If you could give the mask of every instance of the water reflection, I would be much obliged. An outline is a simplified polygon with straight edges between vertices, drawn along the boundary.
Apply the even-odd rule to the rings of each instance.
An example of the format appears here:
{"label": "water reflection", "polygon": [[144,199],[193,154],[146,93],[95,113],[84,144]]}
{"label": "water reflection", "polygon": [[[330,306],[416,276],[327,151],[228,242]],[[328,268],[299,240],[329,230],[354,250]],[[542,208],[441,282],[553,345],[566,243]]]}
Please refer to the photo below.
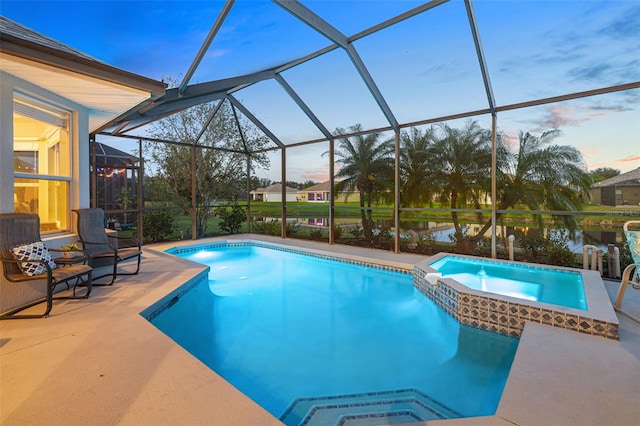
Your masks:
{"label": "water reflection", "polygon": [[[583,229],[575,231],[571,236],[567,229],[547,227],[543,229],[533,227],[521,228],[509,226],[497,226],[497,232],[498,244],[505,245],[509,235],[515,235],[517,231],[524,232],[530,236],[547,236],[552,232],[561,233],[567,237],[567,245],[573,253],[582,253],[584,245],[593,245],[606,252],[609,244],[613,244],[619,247],[623,246],[623,232],[614,228],[607,231],[592,229]],[[452,223],[446,223],[431,221],[401,221],[402,235],[408,235],[410,230],[414,231],[419,235],[432,235],[436,242],[451,243],[455,231]],[[295,223],[303,230],[328,229],[329,223],[329,216],[307,217],[287,218],[287,223]],[[357,226],[361,227],[361,220],[357,218],[347,218],[337,217],[335,220],[336,226],[347,232]],[[375,221],[375,228],[380,229],[389,228],[393,233],[394,229],[391,220],[381,219]],[[482,224],[466,224],[467,235],[473,236],[482,228]],[[280,221],[278,217],[254,217],[253,221],[262,222]],[[485,236],[490,238],[492,232],[488,231]]]}

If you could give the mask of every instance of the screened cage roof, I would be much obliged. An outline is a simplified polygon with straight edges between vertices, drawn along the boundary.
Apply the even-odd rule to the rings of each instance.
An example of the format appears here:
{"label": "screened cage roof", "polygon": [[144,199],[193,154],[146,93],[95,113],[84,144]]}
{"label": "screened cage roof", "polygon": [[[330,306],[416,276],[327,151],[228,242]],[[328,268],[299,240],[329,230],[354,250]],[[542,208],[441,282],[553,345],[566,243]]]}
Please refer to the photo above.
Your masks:
{"label": "screened cage roof", "polygon": [[[159,31],[173,20],[179,28],[172,28],[173,39],[158,32],[156,45],[144,52],[148,67],[163,63],[162,75],[180,75],[179,84],[158,98],[123,114],[99,132],[111,136],[144,137],[147,126],[154,121],[204,102],[228,102],[269,137],[272,148],[296,146],[330,139],[337,129],[360,123],[365,130],[396,131],[407,127],[469,117],[488,117],[500,113],[527,129],[547,128],[619,111],[631,111],[637,119],[640,94],[640,6],[634,1],[538,1],[534,2],[454,1],[289,1],[254,2],[229,0],[225,2],[181,2],[189,6],[179,11],[152,9],[173,2],[154,2],[130,5],[148,32]],[[129,41],[114,35],[118,48],[127,50]],[[518,108],[529,108],[526,114],[510,114]]]}
{"label": "screened cage roof", "polygon": [[[366,13],[349,2],[295,1],[275,0],[271,2],[226,2],[222,6],[179,86],[168,90],[164,96],[120,118],[103,132],[113,136],[136,133],[136,129],[160,118],[203,102],[229,102],[268,136],[275,148],[331,138],[337,128],[346,128],[356,123],[369,130],[397,130],[403,127],[462,117],[473,117],[524,106],[532,106],[603,93],[611,93],[640,87],[640,60],[631,53],[640,51],[638,32],[638,7],[629,2],[485,2],[435,0],[428,2],[361,2],[362,6],[377,9]],[[628,92],[619,102],[634,102]],[[599,13],[600,20],[589,19]]]}

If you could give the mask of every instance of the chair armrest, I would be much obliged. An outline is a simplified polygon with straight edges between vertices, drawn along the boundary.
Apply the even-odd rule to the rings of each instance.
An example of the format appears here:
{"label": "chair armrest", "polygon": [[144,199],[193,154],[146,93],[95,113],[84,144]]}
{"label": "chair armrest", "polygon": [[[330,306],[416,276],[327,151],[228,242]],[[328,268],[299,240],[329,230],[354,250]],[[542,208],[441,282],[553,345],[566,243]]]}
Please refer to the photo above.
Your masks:
{"label": "chair armrest", "polygon": [[86,254],[85,250],[81,249],[61,250],[63,249],[55,248],[49,248],[48,250],[51,252],[57,252],[55,253],[62,252],[60,253],[69,252],[76,252],[84,254]]}
{"label": "chair armrest", "polygon": [[120,248],[129,248],[136,247],[141,250],[141,242],[138,238],[134,237],[124,237],[108,235],[109,238],[116,239],[117,241],[117,246]]}
{"label": "chair armrest", "polygon": [[111,245],[110,243],[102,242],[96,242],[83,240],[80,242],[85,248],[86,251],[86,247],[84,246],[100,246],[111,247]]}
{"label": "chair armrest", "polygon": [[[35,263],[39,263],[43,265],[46,269],[46,276],[50,282],[52,278],[52,270],[50,266],[44,261],[40,259],[29,259],[19,260],[12,258],[8,258],[0,257],[0,261],[3,263],[9,263],[18,265],[26,262]],[[40,274],[32,276],[29,276],[23,273],[19,275],[15,275],[13,274],[9,275],[5,273],[5,277],[11,282],[19,282],[33,280],[43,279],[45,274]]]}

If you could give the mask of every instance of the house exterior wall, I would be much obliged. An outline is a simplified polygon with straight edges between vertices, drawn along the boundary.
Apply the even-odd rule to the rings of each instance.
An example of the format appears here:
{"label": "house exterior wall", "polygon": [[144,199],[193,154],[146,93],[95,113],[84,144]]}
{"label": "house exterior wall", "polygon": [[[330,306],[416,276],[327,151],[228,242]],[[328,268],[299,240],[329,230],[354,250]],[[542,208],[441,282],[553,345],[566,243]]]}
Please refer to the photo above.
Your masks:
{"label": "house exterior wall", "polygon": [[[263,201],[268,202],[281,202],[282,200],[282,194],[278,192],[278,193],[273,192],[268,192],[263,194]],[[286,193],[286,201],[289,202],[296,202],[297,200],[297,194],[295,193]]]}
{"label": "house exterior wall", "polygon": [[637,186],[628,186],[618,187],[617,189],[622,191],[622,195],[621,199],[616,199],[617,205],[625,205],[640,206],[640,185]]}
{"label": "house exterior wall", "polygon": [[640,185],[618,186],[610,186],[599,188],[593,188],[591,195],[592,196],[591,203],[595,205],[616,206],[624,206],[622,205],[636,206],[640,206]]}
{"label": "house exterior wall", "polygon": [[[0,213],[10,213],[14,211],[13,122],[13,106],[14,92],[18,91],[45,102],[53,104],[71,112],[71,121],[70,132],[72,136],[71,153],[71,178],[69,206],[69,222],[74,229],[76,224],[72,217],[71,209],[76,208],[89,207],[90,200],[88,112],[84,107],[27,82],[0,71]],[[10,283],[0,273],[0,312],[4,312],[46,296],[45,283],[40,281],[21,283]],[[55,248],[77,241],[76,235],[71,231],[43,236],[43,240],[48,248]]]}
{"label": "house exterior wall", "polygon": [[325,203],[329,203],[329,193],[326,191],[315,191],[311,192],[305,191],[298,191],[298,201],[302,202]]}

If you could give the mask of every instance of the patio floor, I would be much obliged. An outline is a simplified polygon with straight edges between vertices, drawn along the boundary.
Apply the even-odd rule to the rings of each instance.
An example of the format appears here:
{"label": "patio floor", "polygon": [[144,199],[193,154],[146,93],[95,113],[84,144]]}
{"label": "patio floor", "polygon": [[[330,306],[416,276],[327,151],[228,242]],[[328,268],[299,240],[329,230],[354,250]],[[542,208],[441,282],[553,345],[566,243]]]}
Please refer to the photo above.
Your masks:
{"label": "patio floor", "polygon": [[[95,287],[89,300],[55,301],[51,317],[45,319],[0,321],[0,425],[114,425],[277,425],[281,423],[165,336],[140,315],[142,311],[202,271],[203,266],[162,253],[164,249],[178,245],[200,244],[215,239],[145,246],[140,275],[119,278],[113,287]],[[638,425],[640,412],[640,324],[620,314],[620,342],[532,323],[526,325],[496,416],[429,422],[425,424],[467,425],[603,425]],[[417,263],[424,257],[408,254],[395,254],[376,250],[254,235],[233,238],[260,240],[374,260],[379,263],[397,266]],[[640,318],[640,291],[628,289],[623,309]],[[619,283],[606,280],[605,285],[613,301]]]}

